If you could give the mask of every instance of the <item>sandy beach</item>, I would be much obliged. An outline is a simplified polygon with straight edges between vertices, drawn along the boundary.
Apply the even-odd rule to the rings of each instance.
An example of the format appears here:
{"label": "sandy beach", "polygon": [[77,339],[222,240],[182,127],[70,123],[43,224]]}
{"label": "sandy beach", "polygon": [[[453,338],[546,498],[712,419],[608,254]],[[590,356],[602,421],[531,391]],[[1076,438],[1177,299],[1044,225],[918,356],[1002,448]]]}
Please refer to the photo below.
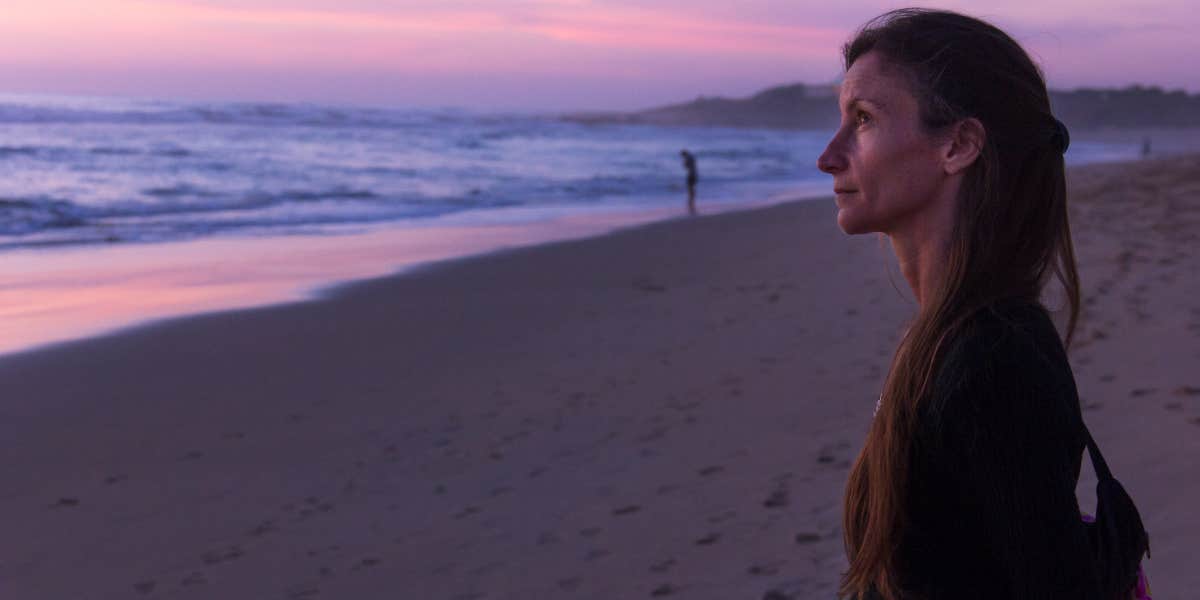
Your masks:
{"label": "sandy beach", "polygon": [[[0,359],[0,481],[0,597],[29,600],[77,598],[488,599],[590,598],[785,599],[833,598],[844,561],[840,528],[842,485],[866,430],[895,342],[915,307],[885,243],[875,237],[845,237],[835,225],[833,201],[809,201],[637,227],[605,236],[496,253],[345,287],[320,301],[194,317]],[[1156,598],[1184,598],[1200,585],[1192,551],[1200,536],[1195,458],[1200,457],[1200,154],[1135,163],[1091,165],[1070,172],[1073,224],[1086,304],[1072,358],[1086,420],[1118,478],[1135,498],[1149,531],[1154,559],[1145,564]],[[1094,480],[1086,463],[1078,492],[1083,509],[1094,507]]]}

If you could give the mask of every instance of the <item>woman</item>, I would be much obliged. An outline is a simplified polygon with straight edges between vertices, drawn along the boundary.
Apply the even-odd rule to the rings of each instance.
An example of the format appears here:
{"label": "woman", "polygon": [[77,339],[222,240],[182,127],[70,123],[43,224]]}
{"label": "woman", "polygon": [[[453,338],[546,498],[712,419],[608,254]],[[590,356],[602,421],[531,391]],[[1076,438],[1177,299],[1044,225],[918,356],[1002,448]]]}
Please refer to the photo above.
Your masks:
{"label": "woman", "polygon": [[[846,74],[840,93],[841,125],[817,164],[834,178],[838,224],[848,234],[879,232],[888,237],[920,307],[894,358],[862,452],[850,474],[845,498],[844,533],[850,568],[843,578],[841,595],[860,598],[941,598],[1074,599],[1130,597],[1130,564],[1110,564],[1097,545],[1112,545],[1112,536],[1101,539],[1082,522],[1075,490],[1086,440],[1075,386],[1062,342],[1040,299],[1044,287],[1054,275],[1064,288],[1069,317],[1066,329],[1068,347],[1079,311],[1079,288],[1066,209],[1064,154],[1069,140],[1066,130],[1051,114],[1045,80],[1023,49],[1001,30],[973,18],[943,11],[894,10],[867,24],[844,48]],[[1107,510],[1137,534],[1117,542],[1130,550],[1117,562],[1131,563],[1135,579],[1146,536],[1131,503]]]}

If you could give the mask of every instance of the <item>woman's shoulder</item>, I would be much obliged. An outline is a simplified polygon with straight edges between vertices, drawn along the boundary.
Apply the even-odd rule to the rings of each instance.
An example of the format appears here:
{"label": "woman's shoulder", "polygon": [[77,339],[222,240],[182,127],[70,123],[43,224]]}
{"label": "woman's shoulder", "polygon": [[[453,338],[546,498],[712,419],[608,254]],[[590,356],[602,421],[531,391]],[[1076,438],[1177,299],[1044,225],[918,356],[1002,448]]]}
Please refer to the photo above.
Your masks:
{"label": "woman's shoulder", "polygon": [[955,398],[959,408],[979,412],[1008,414],[1016,417],[1029,410],[1046,411],[1046,396],[1059,397],[1058,406],[1072,412],[1078,404],[1073,376],[1057,331],[1046,309],[1034,302],[1013,300],[994,303],[972,312],[948,338],[939,359],[933,384],[930,408],[940,413],[951,398]]}
{"label": "woman's shoulder", "polygon": [[941,361],[944,366],[975,367],[1031,366],[1031,364],[1065,362],[1066,356],[1057,331],[1046,309],[1038,303],[1025,300],[1010,299],[993,302],[975,310],[964,319],[957,328],[948,335]]}

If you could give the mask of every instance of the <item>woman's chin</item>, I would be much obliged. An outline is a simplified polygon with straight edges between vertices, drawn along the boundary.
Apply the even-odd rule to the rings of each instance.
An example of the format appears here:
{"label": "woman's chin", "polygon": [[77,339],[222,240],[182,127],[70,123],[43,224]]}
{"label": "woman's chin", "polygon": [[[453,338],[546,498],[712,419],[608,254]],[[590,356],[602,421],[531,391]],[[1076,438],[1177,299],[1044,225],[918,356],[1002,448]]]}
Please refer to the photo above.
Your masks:
{"label": "woman's chin", "polygon": [[854,235],[868,233],[875,231],[866,222],[861,219],[856,219],[852,212],[845,209],[840,209],[837,216],[837,223],[844,233],[848,235]]}

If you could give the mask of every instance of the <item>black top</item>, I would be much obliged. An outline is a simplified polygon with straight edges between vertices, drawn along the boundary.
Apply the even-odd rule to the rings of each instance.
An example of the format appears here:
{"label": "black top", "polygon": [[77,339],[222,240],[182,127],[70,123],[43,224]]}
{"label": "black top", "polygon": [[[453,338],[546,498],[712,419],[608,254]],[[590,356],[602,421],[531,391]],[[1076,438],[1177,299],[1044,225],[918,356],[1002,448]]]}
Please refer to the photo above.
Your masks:
{"label": "black top", "polygon": [[972,316],[960,333],[947,343],[928,401],[922,406],[913,446],[909,492],[909,526],[902,537],[899,553],[905,588],[926,599],[1093,599],[1099,597],[1092,555],[1075,493],[1085,441],[1077,391],[1064,349],[1048,313],[1038,305],[1013,301],[995,305]]}

